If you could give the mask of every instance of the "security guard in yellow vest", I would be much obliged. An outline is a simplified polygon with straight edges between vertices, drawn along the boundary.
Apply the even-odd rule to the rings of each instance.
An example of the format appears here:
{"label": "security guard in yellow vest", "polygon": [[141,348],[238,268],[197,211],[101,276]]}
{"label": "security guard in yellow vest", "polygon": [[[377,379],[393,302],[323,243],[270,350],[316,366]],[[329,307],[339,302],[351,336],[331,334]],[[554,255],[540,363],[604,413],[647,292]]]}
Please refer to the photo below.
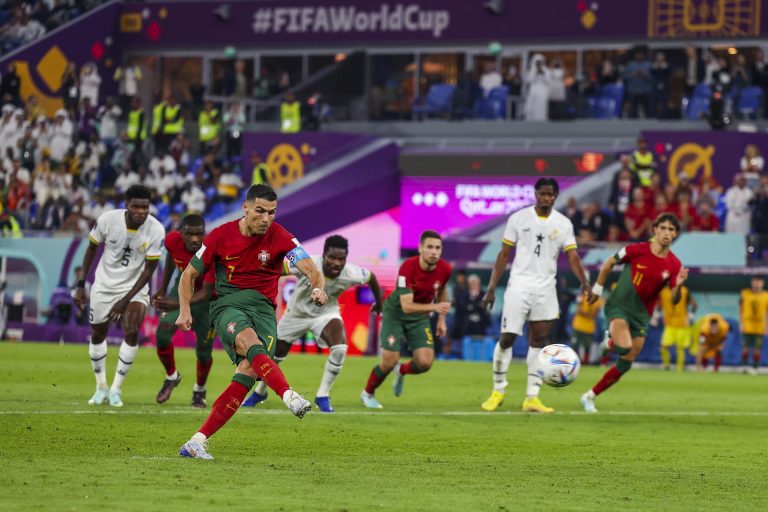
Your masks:
{"label": "security guard in yellow vest", "polygon": [[163,111],[166,105],[165,101],[163,101],[159,95],[155,99],[155,104],[152,110],[152,124],[151,133],[156,147],[163,147]]}
{"label": "security guard in yellow vest", "polygon": [[141,105],[141,101],[138,96],[134,96],[131,101],[131,109],[128,115],[128,121],[126,131],[128,136],[129,142],[139,148],[141,147],[147,135],[147,124],[143,107]]}
{"label": "security guard in yellow vest", "polygon": [[206,101],[203,109],[198,116],[199,140],[204,152],[210,149],[217,151],[220,144],[220,138],[221,120],[218,109],[214,108],[214,103],[211,101]]}
{"label": "security guard in yellow vest", "polygon": [[2,231],[2,236],[6,238],[22,238],[23,234],[19,224],[15,217],[6,211],[0,213],[0,228]]}
{"label": "security guard in yellow vest", "polygon": [[640,185],[644,187],[649,187],[652,183],[652,177],[656,170],[657,165],[654,159],[653,153],[648,150],[647,143],[642,137],[637,140],[637,148],[632,154],[630,165],[630,170],[637,175]]}
{"label": "security guard in yellow vest", "polygon": [[251,185],[262,184],[269,184],[269,169],[266,163],[262,159],[260,154],[254,151],[251,155],[251,164],[253,168]]}
{"label": "security guard in yellow vest", "polygon": [[298,133],[301,129],[301,105],[296,99],[293,93],[289,91],[286,94],[280,110],[281,116],[281,133]]}
{"label": "security guard in yellow vest", "polygon": [[163,110],[162,119],[162,128],[163,132],[164,148],[167,148],[177,135],[183,133],[184,129],[184,119],[181,105],[177,103],[175,95],[171,94],[166,99],[166,104]]}

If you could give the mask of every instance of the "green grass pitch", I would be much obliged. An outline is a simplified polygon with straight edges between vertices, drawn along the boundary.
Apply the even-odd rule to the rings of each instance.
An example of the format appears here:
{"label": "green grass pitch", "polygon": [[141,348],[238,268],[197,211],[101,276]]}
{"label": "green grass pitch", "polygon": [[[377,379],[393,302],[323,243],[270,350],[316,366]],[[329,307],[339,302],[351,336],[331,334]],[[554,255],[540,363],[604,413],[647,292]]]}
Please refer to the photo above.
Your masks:
{"label": "green grass pitch", "polygon": [[[178,458],[178,447],[194,433],[208,413],[189,407],[194,376],[194,352],[177,349],[178,366],[184,377],[169,402],[161,406],[153,403],[164,374],[152,348],[142,348],[123,389],[124,409],[87,406],[94,384],[85,345],[0,343],[0,510],[6,512],[38,509],[123,511],[270,510],[442,510],[768,510],[765,487],[768,447],[768,377],[737,374],[708,374],[634,370],[598,400],[599,415],[580,413],[578,396],[595,382],[603,369],[585,368],[570,388],[542,390],[543,402],[558,409],[552,416],[518,413],[524,389],[525,369],[519,362],[511,367],[508,398],[500,413],[483,413],[478,406],[490,391],[491,364],[437,361],[430,374],[407,377],[403,397],[393,397],[390,378],[377,394],[386,409],[368,412],[357,397],[375,360],[349,357],[332,393],[336,415],[311,414],[299,421],[272,395],[263,406],[239,412],[210,442],[214,462]],[[282,366],[294,388],[313,396],[325,362],[322,356],[292,355]],[[223,352],[217,351],[209,385],[209,405],[228,382],[233,368]],[[117,352],[110,347],[107,371],[111,383]]]}

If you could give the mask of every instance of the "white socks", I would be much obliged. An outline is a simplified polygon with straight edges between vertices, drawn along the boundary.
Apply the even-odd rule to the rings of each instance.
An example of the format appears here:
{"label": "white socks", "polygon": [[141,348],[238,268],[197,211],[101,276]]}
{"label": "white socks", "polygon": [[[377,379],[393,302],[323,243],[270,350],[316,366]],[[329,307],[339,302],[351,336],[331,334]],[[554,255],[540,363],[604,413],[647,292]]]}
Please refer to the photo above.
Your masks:
{"label": "white socks", "polygon": [[529,346],[526,359],[528,370],[526,396],[530,398],[537,397],[539,394],[541,386],[543,381],[539,376],[535,374],[533,366],[541,349],[532,347]]}
{"label": "white socks", "polygon": [[138,344],[132,347],[123,341],[120,347],[118,356],[119,358],[115,375],[111,388],[111,391],[120,392],[125,378],[132,365],[138,350]]}
{"label": "white socks", "polygon": [[493,352],[493,373],[494,391],[496,391],[504,393],[508,383],[506,377],[512,358],[512,348],[502,349],[498,341]]}
{"label": "white socks", "polygon": [[89,343],[88,351],[96,381],[97,388],[102,389],[107,388],[107,381],[105,371],[107,352],[107,344],[105,340],[98,344]]}
{"label": "white socks", "polygon": [[325,365],[324,373],[319,387],[316,394],[317,397],[327,397],[333,384],[343,365],[347,350],[347,345],[344,344],[331,346],[329,350],[329,355]]}
{"label": "white socks", "polygon": [[[268,392],[267,384],[262,380],[257,382],[256,386],[253,392],[261,396],[267,396]],[[285,360],[287,356],[283,357],[275,356],[277,357],[272,358],[275,363],[279,365]]]}

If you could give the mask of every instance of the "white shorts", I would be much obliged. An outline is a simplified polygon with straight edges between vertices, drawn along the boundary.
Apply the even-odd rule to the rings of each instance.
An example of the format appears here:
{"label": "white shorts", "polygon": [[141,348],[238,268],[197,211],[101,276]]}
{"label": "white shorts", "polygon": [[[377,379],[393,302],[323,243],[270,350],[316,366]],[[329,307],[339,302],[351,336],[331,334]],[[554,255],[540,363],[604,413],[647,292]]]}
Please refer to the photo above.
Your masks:
{"label": "white shorts", "polygon": [[[125,296],[128,290],[114,291],[101,287],[95,283],[90,292],[89,305],[89,323],[96,325],[108,322],[108,314],[114,304]],[[143,304],[148,307],[150,303],[149,290],[148,286],[146,286],[131,299],[131,303],[136,302]]]}
{"label": "white shorts", "polygon": [[517,289],[508,288],[505,292],[501,325],[501,332],[522,335],[523,331],[523,326],[526,321],[550,321],[559,318],[559,307],[556,290],[553,286],[550,291],[545,292],[545,294],[533,294]]}
{"label": "white shorts", "polygon": [[278,323],[277,329],[278,339],[290,343],[292,343],[305,335],[308,331],[312,331],[319,347],[327,348],[327,341],[322,339],[321,334],[325,327],[331,320],[336,319],[342,320],[341,314],[337,311],[314,317],[298,317],[288,314],[283,315]]}

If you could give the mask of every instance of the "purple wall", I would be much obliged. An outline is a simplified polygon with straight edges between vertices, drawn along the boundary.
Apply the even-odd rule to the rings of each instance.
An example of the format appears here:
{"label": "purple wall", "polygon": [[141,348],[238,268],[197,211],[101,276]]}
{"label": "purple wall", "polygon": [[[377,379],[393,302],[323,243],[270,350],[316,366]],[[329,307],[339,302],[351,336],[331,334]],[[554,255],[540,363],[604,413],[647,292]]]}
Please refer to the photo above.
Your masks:
{"label": "purple wall", "polygon": [[[768,31],[760,7],[761,0],[739,0],[739,11],[727,10],[720,18],[714,9],[696,9],[703,4],[711,5],[714,0],[685,0],[694,7],[692,16],[684,17],[682,9],[664,9],[670,0],[540,0],[533,2],[505,0],[502,15],[494,15],[487,11],[480,0],[427,0],[376,2],[357,0],[318,2],[310,0],[267,1],[260,2],[226,2],[230,9],[228,19],[224,20],[213,11],[221,12],[222,2],[166,2],[143,4],[125,4],[122,9],[122,40],[129,45],[199,46],[204,45],[240,45],[254,47],[277,45],[403,43],[444,43],[537,40],[544,42],[579,39],[678,38],[755,36]],[[706,18],[698,18],[702,12],[710,13]]]}
{"label": "purple wall", "polygon": [[720,185],[727,188],[732,184],[734,174],[740,170],[740,160],[743,155],[745,146],[749,144],[756,144],[764,158],[768,153],[768,134],[747,133],[724,131],[699,131],[685,132],[647,131],[642,133],[648,143],[649,149],[655,153],[662,179],[676,182],[679,174],[684,172],[690,176],[692,181],[696,182],[704,175],[712,175]]}

